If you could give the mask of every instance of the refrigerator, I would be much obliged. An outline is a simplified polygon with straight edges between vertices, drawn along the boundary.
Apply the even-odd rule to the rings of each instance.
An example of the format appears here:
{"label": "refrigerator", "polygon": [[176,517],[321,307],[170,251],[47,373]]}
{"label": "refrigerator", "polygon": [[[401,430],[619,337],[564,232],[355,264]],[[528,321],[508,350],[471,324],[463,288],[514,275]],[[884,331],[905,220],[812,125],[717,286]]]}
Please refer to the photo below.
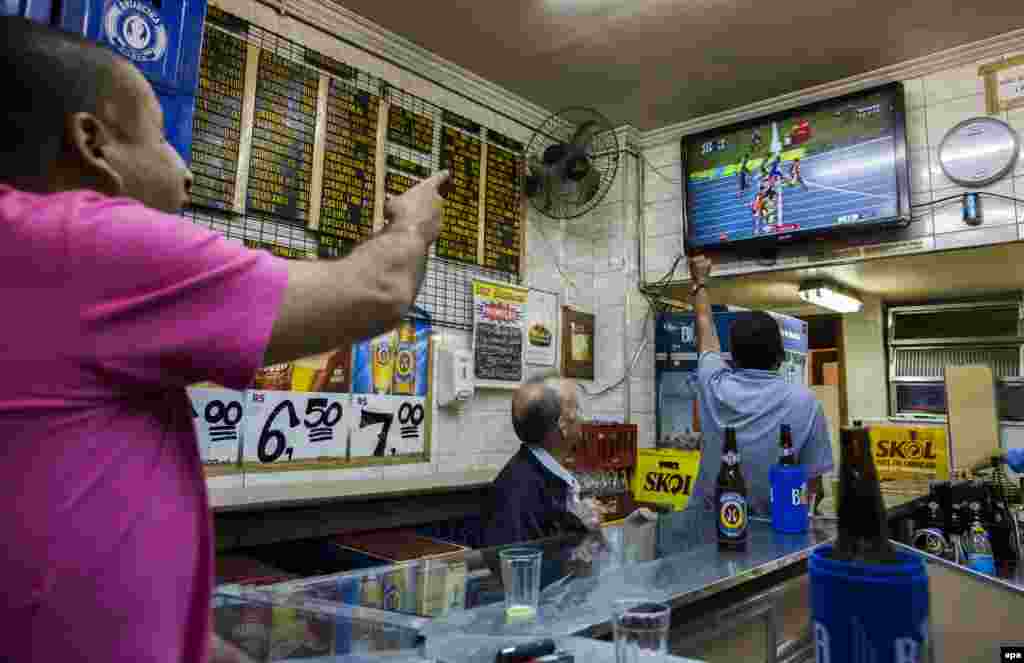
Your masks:
{"label": "refrigerator", "polygon": [[[662,313],[656,318],[655,358],[656,440],[687,434],[699,429],[696,382],[696,372],[698,357],[696,333],[696,315],[690,312],[682,313]],[[808,348],[807,323],[799,319],[780,314],[769,312],[779,324],[786,356],[779,370],[785,381],[806,385]],[[739,311],[719,311],[712,314],[724,357],[730,362],[729,332],[734,321],[745,312]]]}

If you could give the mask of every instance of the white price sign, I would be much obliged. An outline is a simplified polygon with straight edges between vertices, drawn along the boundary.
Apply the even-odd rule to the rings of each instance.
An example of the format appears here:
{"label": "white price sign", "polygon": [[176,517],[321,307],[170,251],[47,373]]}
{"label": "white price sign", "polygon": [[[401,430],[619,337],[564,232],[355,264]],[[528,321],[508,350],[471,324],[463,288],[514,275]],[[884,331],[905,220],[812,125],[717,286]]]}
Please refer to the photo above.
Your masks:
{"label": "white price sign", "polygon": [[243,461],[265,463],[286,462],[291,460],[344,457],[347,433],[350,427],[350,394],[252,390],[247,392]]}
{"label": "white price sign", "polygon": [[351,457],[380,457],[422,453],[424,449],[426,425],[426,401],[425,397],[354,394],[353,399],[353,426],[351,434]]}
{"label": "white price sign", "polygon": [[239,447],[242,438],[245,392],[219,388],[191,387],[187,391],[191,404],[193,422],[198,440],[201,458],[204,463],[232,463],[237,462]]}

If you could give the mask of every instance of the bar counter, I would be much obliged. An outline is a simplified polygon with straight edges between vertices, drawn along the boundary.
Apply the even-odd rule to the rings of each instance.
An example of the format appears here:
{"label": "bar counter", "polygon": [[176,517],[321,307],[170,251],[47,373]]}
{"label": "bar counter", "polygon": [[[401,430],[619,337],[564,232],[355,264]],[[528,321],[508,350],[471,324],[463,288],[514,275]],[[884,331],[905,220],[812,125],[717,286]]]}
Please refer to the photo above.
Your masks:
{"label": "bar counter", "polygon": [[[589,537],[573,548],[564,548],[558,560],[562,576],[542,590],[537,619],[526,623],[507,623],[503,603],[493,603],[433,620],[423,631],[429,642],[457,634],[496,636],[533,634],[559,637],[572,635],[603,636],[608,633],[614,601],[634,597],[666,602],[676,609],[804,562],[816,546],[836,536],[833,521],[816,521],[805,535],[784,535],[773,532],[769,522],[751,519],[747,549],[743,552],[719,552],[717,545],[715,514],[695,510],[659,515],[657,525],[657,543],[647,556],[641,550],[638,557],[631,524],[604,528],[604,542]],[[590,562],[578,560],[581,555],[593,558]]]}

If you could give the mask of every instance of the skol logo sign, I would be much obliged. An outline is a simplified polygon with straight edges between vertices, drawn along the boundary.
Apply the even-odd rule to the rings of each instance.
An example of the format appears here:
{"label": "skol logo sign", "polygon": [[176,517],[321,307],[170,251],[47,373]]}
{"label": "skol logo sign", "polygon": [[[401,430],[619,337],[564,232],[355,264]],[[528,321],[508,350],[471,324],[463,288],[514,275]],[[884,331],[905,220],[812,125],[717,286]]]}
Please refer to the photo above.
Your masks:
{"label": "skol logo sign", "polygon": [[876,466],[881,480],[906,478],[911,477],[944,480],[949,478],[949,468],[945,430],[937,427],[925,427],[871,426],[869,432]]}
{"label": "skol logo sign", "polygon": [[637,502],[670,505],[677,509],[685,508],[694,487],[700,462],[700,452],[669,449],[641,449],[638,453],[638,460],[633,489]]}

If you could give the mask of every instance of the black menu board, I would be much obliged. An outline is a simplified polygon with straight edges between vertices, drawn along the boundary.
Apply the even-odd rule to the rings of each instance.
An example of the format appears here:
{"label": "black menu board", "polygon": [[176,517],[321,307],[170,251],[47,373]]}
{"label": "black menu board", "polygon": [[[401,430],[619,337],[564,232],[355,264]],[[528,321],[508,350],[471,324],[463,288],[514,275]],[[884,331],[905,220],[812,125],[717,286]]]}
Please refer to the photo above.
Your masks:
{"label": "black menu board", "polygon": [[478,322],[475,331],[474,363],[477,380],[485,380],[505,382],[518,382],[522,380],[523,374],[522,358],[523,354],[523,335],[521,327]]}
{"label": "black menu board", "polygon": [[515,274],[520,272],[521,240],[520,194],[519,171],[521,167],[520,158],[513,153],[493,145],[489,145],[487,155],[486,192],[485,203],[485,232],[483,266]]}
{"label": "black menu board", "polygon": [[449,170],[452,189],[446,196],[441,234],[436,244],[436,255],[440,257],[476,264],[478,254],[481,141],[448,126],[443,126],[439,168]]}
{"label": "black menu board", "polygon": [[241,131],[241,116],[244,90],[246,43],[216,28],[207,27],[204,32],[204,41],[200,65],[200,73],[195,105],[191,154],[191,169],[194,179],[191,191],[192,204],[226,210],[233,210]]}
{"label": "black menu board", "polygon": [[329,82],[326,137],[322,185],[322,201],[319,225],[321,246],[330,246],[346,251],[372,234],[375,203],[376,141],[380,98],[333,78]]}
{"label": "black menu board", "polygon": [[430,117],[412,112],[392,104],[389,110],[388,127],[388,140],[392,142],[428,155],[432,153],[434,121]]}
{"label": "black menu board", "polygon": [[314,70],[263,49],[260,54],[259,71],[257,81],[250,167],[247,194],[247,210],[268,213],[304,226],[308,217],[316,119],[319,74]]}

